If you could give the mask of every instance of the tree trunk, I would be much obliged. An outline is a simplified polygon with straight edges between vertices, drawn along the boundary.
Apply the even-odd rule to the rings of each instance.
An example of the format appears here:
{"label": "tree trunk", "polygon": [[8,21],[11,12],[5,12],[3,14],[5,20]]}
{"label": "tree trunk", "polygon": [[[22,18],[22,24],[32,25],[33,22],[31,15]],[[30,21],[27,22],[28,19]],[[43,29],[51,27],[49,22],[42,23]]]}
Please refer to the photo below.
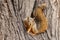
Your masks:
{"label": "tree trunk", "polygon": [[[60,18],[60,11],[59,13],[60,9],[60,0],[0,0],[0,40],[60,40],[60,20],[59,22]],[[31,14],[33,11],[34,6],[38,6],[39,5],[43,3],[44,3],[48,4],[46,5],[46,9],[44,10],[44,14],[45,14],[48,20],[48,28],[46,32],[39,34],[35,36],[32,36],[27,33],[25,28],[23,24],[23,21],[22,21],[27,15],[30,16],[31,16]],[[35,4],[36,5],[34,5],[34,4]]]}

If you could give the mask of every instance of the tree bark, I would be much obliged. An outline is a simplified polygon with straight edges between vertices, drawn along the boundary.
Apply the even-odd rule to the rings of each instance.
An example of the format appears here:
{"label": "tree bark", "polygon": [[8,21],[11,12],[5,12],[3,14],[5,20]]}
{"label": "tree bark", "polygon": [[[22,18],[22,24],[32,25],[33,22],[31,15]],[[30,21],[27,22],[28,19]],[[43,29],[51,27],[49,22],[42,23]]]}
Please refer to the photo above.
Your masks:
{"label": "tree bark", "polygon": [[[59,22],[60,18],[60,11],[59,13],[60,9],[60,0],[0,0],[0,40],[60,40],[60,20]],[[43,4],[41,3],[46,3],[47,4],[45,10],[44,9],[44,14],[45,14],[48,20],[48,28],[46,32],[39,34],[35,36],[32,36],[27,33],[25,27],[24,28],[23,21],[22,20],[27,16],[31,16],[32,11],[33,13],[33,9],[36,5],[37,8],[37,6]],[[34,6],[34,4],[35,4],[35,5]]]}

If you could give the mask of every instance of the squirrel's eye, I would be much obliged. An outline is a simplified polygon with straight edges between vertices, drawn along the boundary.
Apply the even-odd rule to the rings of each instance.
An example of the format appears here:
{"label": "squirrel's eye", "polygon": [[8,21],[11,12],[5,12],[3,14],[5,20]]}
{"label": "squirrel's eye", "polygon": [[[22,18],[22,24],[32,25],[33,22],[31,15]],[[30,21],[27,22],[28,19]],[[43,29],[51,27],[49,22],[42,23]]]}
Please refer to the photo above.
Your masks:
{"label": "squirrel's eye", "polygon": [[30,24],[31,26],[31,23]]}

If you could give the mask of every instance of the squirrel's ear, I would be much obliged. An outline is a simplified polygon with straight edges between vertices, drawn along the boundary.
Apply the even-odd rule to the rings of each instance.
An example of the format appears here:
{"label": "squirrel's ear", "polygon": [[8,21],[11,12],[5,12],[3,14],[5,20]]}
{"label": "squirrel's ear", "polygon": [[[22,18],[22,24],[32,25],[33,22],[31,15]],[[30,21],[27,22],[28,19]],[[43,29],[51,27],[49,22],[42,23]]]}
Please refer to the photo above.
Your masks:
{"label": "squirrel's ear", "polygon": [[27,20],[29,20],[29,17],[27,17]]}

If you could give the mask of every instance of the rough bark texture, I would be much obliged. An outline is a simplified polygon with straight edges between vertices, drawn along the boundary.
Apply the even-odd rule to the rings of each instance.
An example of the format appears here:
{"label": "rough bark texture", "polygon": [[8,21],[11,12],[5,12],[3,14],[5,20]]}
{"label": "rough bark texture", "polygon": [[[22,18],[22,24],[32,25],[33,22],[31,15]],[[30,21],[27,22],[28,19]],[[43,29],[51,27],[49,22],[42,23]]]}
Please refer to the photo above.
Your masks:
{"label": "rough bark texture", "polygon": [[[59,22],[60,18],[60,11],[59,13],[60,9],[60,0],[0,0],[0,40],[60,40],[60,20]],[[46,6],[46,10],[45,8],[44,12],[48,20],[48,30],[45,32],[35,36],[32,36],[27,33],[25,28],[23,24],[23,21],[22,21],[26,16],[30,16],[33,10],[33,7],[39,5],[43,3],[44,3],[48,4]],[[34,5],[35,4],[37,5]]]}

